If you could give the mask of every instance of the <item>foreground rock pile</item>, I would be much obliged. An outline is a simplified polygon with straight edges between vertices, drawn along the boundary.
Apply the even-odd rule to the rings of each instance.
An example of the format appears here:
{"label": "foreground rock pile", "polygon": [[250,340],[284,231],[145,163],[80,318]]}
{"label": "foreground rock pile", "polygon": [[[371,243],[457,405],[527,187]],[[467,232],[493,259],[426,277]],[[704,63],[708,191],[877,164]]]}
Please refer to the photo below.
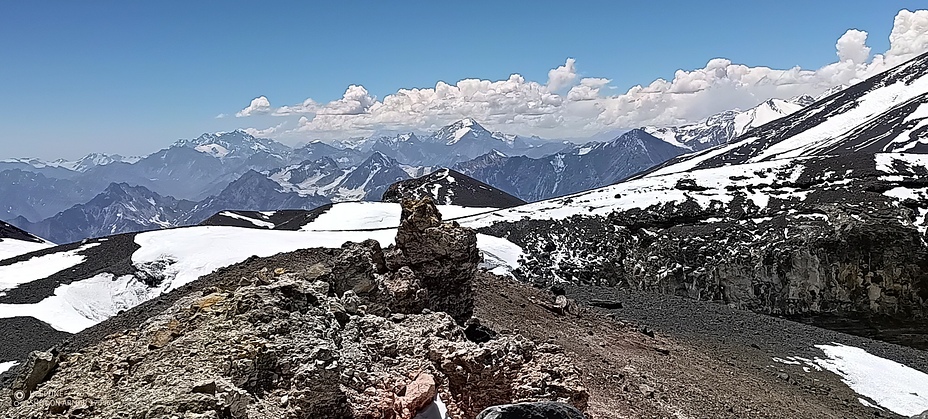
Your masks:
{"label": "foreground rock pile", "polygon": [[445,223],[430,200],[404,202],[404,217],[394,246],[383,251],[377,242],[349,243],[319,262],[256,271],[250,277],[230,278],[228,286],[217,286],[190,293],[139,327],[115,334],[78,352],[56,354],[57,367],[44,382],[23,389],[0,403],[7,417],[250,418],[412,418],[439,398],[453,418],[475,417],[488,406],[522,401],[558,400],[585,410],[588,397],[577,370],[559,347],[551,344],[537,344],[516,334],[500,335],[480,344],[467,339],[463,326],[473,312],[472,282],[480,260],[474,231]]}

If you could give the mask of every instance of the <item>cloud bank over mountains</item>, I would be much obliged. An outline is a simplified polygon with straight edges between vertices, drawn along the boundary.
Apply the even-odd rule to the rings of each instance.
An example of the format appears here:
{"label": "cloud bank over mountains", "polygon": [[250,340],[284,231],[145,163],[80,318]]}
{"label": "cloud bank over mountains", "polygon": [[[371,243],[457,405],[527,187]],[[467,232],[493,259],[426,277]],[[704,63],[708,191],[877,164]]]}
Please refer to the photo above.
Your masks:
{"label": "cloud bank over mountains", "polygon": [[274,107],[266,96],[259,96],[234,116],[242,118],[258,115],[298,118],[290,127],[286,121],[264,129],[247,128],[249,132],[272,137],[315,138],[342,138],[369,135],[377,131],[418,130],[434,129],[465,117],[473,117],[489,128],[522,135],[536,135],[552,138],[580,137],[610,130],[648,125],[673,125],[696,121],[725,110],[752,107],[770,98],[786,98],[802,95],[818,95],[836,86],[849,85],[892,67],[928,50],[928,10],[911,11],[902,10],[895,17],[888,51],[871,56],[871,48],[866,45],[868,33],[857,29],[849,29],[836,42],[836,61],[816,70],[798,68],[778,69],[744,66],[723,58],[712,59],[702,68],[689,71],[677,70],[672,80],[658,79],[646,86],[636,85],[623,94],[608,95],[613,90],[609,78],[581,77],[576,60],[568,58],[564,64],[548,71],[548,80],[543,83],[528,80],[516,73],[505,80],[464,79],[452,85],[440,81],[432,88],[399,90],[380,99],[373,96],[362,85],[350,85],[341,99],[322,104],[310,98],[301,103]]}

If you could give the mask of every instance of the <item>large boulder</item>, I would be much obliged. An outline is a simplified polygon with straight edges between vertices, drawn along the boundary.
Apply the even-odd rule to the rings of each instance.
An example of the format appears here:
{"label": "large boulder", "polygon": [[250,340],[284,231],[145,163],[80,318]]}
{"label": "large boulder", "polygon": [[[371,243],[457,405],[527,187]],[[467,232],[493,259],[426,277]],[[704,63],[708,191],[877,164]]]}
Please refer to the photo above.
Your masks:
{"label": "large boulder", "polygon": [[35,351],[30,354],[28,362],[20,370],[20,374],[15,380],[12,387],[14,391],[13,396],[14,400],[24,399],[35,390],[38,385],[45,381],[55,368],[58,362],[58,358],[54,353],[50,352]]}

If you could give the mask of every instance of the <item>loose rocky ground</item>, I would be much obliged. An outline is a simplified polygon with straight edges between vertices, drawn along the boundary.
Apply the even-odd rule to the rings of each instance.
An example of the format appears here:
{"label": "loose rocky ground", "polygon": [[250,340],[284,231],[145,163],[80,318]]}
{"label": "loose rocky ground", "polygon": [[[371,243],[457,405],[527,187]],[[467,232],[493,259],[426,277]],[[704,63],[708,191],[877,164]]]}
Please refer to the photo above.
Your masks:
{"label": "loose rocky ground", "polygon": [[[861,405],[855,394],[833,374],[774,362],[773,357],[820,357],[812,345],[835,342],[861,347],[876,355],[928,372],[928,357],[924,352],[691,299],[611,288],[568,286],[562,295],[476,270],[474,236],[451,224],[438,224],[434,207],[422,206],[406,210],[395,248],[382,251],[373,243],[347,244],[341,249],[308,249],[267,258],[255,258],[221,270],[76,335],[57,348],[60,363],[49,379],[31,390],[33,398],[12,407],[9,381],[3,384],[0,407],[8,417],[306,417],[410,417],[437,393],[457,418],[471,418],[487,405],[525,400],[560,399],[585,409],[590,418],[852,418],[895,415]],[[481,325],[467,320],[473,314]]]}
{"label": "loose rocky ground", "polygon": [[[858,402],[856,394],[831,373],[818,371],[805,372],[801,367],[776,363],[772,357],[801,356],[811,358],[823,355],[811,345],[834,342],[861,347],[876,355],[900,362],[922,371],[928,371],[928,354],[922,351],[844,334],[715,304],[656,294],[595,287],[569,287],[566,294],[580,303],[574,314],[559,315],[545,307],[555,298],[550,292],[527,287],[513,280],[494,279],[478,283],[475,314],[487,325],[498,330],[515,332],[534,340],[550,342],[563,347],[569,357],[583,370],[590,397],[589,416],[596,418],[840,418],[898,417],[889,412],[868,408]],[[586,305],[594,300],[598,303],[621,303],[622,307],[610,310]]]}

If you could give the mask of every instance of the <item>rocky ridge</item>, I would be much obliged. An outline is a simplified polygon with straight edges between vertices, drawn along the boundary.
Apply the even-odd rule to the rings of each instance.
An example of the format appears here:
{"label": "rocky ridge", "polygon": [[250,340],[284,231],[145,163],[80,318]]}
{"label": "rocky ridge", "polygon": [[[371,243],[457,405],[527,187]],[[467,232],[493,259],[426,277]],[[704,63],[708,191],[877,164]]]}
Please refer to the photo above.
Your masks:
{"label": "rocky ridge", "polygon": [[385,202],[400,202],[404,199],[420,199],[427,196],[435,200],[438,204],[471,207],[501,208],[508,208],[527,203],[516,197],[456,171],[449,169],[441,169],[424,176],[395,183],[388,188],[381,200]]}
{"label": "rocky ridge", "polygon": [[4,403],[9,417],[172,417],[198,418],[303,417],[411,418],[438,399],[452,417],[473,417],[488,406],[516,401],[561,400],[585,410],[588,397],[577,370],[559,348],[550,344],[538,344],[513,333],[473,342],[464,329],[474,327],[471,284],[476,276],[489,275],[476,269],[479,258],[474,231],[443,222],[431,200],[405,201],[403,220],[394,246],[382,251],[377,242],[347,243],[340,249],[310,249],[302,251],[299,264],[257,270],[243,277],[228,270],[207,288],[174,291],[174,304],[138,317],[138,324],[120,333],[100,335],[100,331],[151,307],[148,303],[75,336],[72,341],[47,354],[35,353]]}

